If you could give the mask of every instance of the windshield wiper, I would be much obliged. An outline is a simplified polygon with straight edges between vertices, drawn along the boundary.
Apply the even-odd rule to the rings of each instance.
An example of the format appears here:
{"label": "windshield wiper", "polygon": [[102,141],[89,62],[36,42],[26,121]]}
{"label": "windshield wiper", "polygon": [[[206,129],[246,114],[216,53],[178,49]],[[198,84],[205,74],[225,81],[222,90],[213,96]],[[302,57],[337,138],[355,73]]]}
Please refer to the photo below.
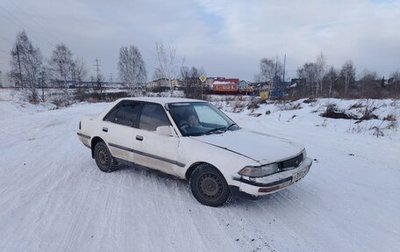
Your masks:
{"label": "windshield wiper", "polygon": [[229,125],[226,129],[226,131],[230,130],[231,127],[236,126],[238,125],[235,123],[233,123]]}
{"label": "windshield wiper", "polygon": [[216,133],[216,132],[224,130],[225,133],[225,127],[217,127],[219,128],[214,128],[206,132],[207,136],[209,134]]}

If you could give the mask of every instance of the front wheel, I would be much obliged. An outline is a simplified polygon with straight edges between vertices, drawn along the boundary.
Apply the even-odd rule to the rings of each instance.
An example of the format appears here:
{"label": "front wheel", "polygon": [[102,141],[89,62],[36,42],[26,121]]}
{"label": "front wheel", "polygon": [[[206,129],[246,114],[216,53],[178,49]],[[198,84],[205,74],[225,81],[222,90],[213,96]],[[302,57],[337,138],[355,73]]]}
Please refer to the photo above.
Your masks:
{"label": "front wheel", "polygon": [[113,158],[105,143],[103,142],[98,142],[95,146],[94,154],[94,158],[99,169],[104,172],[112,172],[114,169],[115,163]]}
{"label": "front wheel", "polygon": [[223,205],[229,198],[231,194],[229,187],[224,177],[217,169],[210,165],[206,164],[203,164],[198,167],[194,171],[190,178],[190,186],[193,194],[196,199],[202,204],[215,207]]}

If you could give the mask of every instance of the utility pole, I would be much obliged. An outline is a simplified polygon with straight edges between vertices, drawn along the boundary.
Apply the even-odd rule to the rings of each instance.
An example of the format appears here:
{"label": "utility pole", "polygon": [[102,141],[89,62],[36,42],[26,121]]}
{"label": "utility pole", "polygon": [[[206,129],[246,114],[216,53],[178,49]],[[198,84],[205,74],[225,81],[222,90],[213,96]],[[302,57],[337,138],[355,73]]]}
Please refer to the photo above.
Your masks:
{"label": "utility pole", "polygon": [[110,73],[109,80],[109,87],[115,88],[113,87],[115,87],[113,81],[113,75],[114,74]]}
{"label": "utility pole", "polygon": [[285,83],[285,74],[286,60],[286,53],[284,56],[284,61],[283,76],[283,83]]}
{"label": "utility pole", "polygon": [[19,44],[17,43],[16,45],[17,57],[19,69],[19,74],[21,86],[22,90],[24,88],[22,76],[21,66],[20,59],[19,48]]}
{"label": "utility pole", "polygon": [[100,90],[100,93],[102,93],[101,84],[100,75],[100,71],[99,67],[101,66],[99,63],[99,61],[96,57],[96,65],[93,66],[96,66],[96,71],[97,75],[96,76],[97,80],[95,81],[97,81],[97,85]]}
{"label": "utility pole", "polygon": [[101,65],[100,66],[99,61],[96,57],[96,64],[93,66],[96,66],[96,70],[97,76],[96,74],[97,80],[98,82],[100,79],[100,72],[99,68]]}

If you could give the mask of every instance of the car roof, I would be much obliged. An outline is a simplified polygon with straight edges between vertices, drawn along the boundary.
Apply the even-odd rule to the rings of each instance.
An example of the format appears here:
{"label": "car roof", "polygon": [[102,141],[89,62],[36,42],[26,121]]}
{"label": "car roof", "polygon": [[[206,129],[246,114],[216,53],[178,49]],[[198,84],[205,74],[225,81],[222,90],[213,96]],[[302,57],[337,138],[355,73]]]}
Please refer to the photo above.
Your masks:
{"label": "car roof", "polygon": [[121,98],[116,101],[118,102],[124,100],[142,101],[147,102],[157,103],[163,105],[170,103],[187,102],[205,102],[207,101],[192,99],[185,98],[167,97],[128,97],[124,98]]}

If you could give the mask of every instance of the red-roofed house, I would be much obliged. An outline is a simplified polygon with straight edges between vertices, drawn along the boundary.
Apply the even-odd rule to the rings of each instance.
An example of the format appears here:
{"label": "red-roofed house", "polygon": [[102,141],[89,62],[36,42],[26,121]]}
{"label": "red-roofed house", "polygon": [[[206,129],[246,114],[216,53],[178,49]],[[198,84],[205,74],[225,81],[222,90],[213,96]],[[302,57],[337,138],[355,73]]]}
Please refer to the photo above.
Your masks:
{"label": "red-roofed house", "polygon": [[214,78],[214,80],[212,84],[212,89],[214,93],[235,93],[239,91],[239,79],[237,78],[232,78],[216,77],[218,78]]}

